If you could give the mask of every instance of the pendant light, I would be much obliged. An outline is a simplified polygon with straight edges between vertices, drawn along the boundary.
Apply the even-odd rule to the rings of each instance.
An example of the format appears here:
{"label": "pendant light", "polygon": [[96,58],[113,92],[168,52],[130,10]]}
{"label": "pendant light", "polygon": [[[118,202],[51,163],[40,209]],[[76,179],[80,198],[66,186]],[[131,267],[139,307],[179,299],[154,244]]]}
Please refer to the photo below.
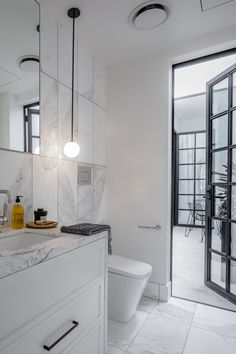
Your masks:
{"label": "pendant light", "polygon": [[75,19],[79,17],[80,15],[80,10],[77,8],[72,8],[68,10],[68,16],[73,19],[73,26],[72,47],[72,97],[71,118],[71,140],[64,145],[64,153],[67,157],[72,158],[74,158],[78,156],[80,151],[80,147],[78,143],[77,142],[73,140],[73,136],[74,116],[74,61],[75,33]]}

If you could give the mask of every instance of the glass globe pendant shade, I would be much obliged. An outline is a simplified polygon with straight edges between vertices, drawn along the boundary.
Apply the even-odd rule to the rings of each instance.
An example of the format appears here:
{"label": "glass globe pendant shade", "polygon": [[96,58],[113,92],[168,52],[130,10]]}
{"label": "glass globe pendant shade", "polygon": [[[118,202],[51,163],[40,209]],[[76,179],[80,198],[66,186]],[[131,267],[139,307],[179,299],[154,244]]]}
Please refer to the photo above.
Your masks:
{"label": "glass globe pendant shade", "polygon": [[80,147],[78,143],[74,141],[71,141],[67,142],[64,146],[64,153],[67,157],[72,158],[74,158],[78,156],[80,152]]}

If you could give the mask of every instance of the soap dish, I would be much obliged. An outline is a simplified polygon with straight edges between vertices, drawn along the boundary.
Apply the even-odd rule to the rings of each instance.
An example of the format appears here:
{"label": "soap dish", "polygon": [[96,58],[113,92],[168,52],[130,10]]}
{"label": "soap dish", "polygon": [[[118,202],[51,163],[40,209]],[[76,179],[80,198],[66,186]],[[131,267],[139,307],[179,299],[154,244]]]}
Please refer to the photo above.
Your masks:
{"label": "soap dish", "polygon": [[53,228],[57,226],[58,224],[57,222],[53,221],[44,221],[41,223],[35,223],[34,221],[30,221],[24,224],[27,226],[25,227],[37,229],[42,229]]}

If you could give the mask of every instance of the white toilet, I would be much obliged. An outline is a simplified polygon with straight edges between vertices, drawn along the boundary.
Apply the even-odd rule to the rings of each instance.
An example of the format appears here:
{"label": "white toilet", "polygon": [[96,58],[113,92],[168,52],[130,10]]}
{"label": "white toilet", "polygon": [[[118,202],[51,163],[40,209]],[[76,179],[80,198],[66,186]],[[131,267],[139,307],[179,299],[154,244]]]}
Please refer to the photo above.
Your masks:
{"label": "white toilet", "polygon": [[109,255],[108,258],[108,317],[109,319],[121,322],[127,322],[131,320],[135,313],[138,304],[152,271],[151,265],[131,259],[126,258],[115,255]]}

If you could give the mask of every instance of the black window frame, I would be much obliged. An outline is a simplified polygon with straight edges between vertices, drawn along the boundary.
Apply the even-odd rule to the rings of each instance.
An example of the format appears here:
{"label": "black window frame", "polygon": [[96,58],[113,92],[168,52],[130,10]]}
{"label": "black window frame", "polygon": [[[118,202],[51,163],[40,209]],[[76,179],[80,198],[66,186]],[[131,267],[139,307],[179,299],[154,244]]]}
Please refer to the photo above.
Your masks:
{"label": "black window frame", "polygon": [[39,120],[40,118],[40,109],[34,109],[34,107],[40,106],[40,104],[38,100],[37,102],[36,102],[29,104],[23,106],[23,111],[24,131],[24,152],[26,152],[33,153],[32,148],[32,142],[34,138],[37,139],[39,139],[39,144],[40,142],[40,135],[38,136],[32,135],[32,124],[29,118],[28,110],[29,112],[29,109],[31,113],[39,115]]}

